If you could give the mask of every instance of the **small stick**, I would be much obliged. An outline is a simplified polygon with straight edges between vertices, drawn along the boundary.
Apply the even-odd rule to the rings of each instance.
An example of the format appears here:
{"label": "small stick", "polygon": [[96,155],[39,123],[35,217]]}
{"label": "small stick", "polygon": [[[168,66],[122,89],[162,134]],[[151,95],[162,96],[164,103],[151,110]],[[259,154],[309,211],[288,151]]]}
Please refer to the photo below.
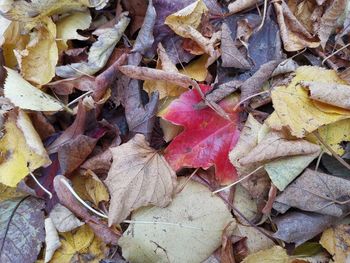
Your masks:
{"label": "small stick", "polygon": [[349,46],[350,46],[350,43],[348,43],[348,44],[339,49],[332,53],[328,56],[323,59],[322,64],[323,66],[324,64],[327,60],[341,51]]}
{"label": "small stick", "polygon": [[262,165],[260,166],[253,171],[236,181],[232,183],[231,184],[219,189],[212,192],[214,194],[215,194],[230,188],[237,184],[246,179],[265,166]]}
{"label": "small stick", "polygon": [[267,9],[268,0],[264,0],[263,15],[261,23],[257,29],[257,31],[261,30],[261,29],[263,26],[265,22]]}
{"label": "small stick", "polygon": [[31,171],[29,171],[29,173],[38,186],[46,193],[49,195],[49,199],[52,199],[52,193],[45,188],[37,179]]}
{"label": "small stick", "polygon": [[192,178],[197,172],[199,169],[200,168],[196,168],[194,172],[188,177],[181,187],[180,186],[176,192],[177,194],[181,192]]}
{"label": "small stick", "polygon": [[81,98],[85,98],[84,97],[89,95],[93,93],[93,90],[89,90],[91,91],[88,91],[75,99],[67,104],[66,107],[69,107],[80,100]]}
{"label": "small stick", "polygon": [[268,90],[269,91],[264,91],[254,94],[250,96],[249,96],[243,100],[241,101],[235,106],[233,110],[236,111],[240,106],[242,104],[246,101],[250,100],[250,99],[260,95],[266,94],[271,92]]}

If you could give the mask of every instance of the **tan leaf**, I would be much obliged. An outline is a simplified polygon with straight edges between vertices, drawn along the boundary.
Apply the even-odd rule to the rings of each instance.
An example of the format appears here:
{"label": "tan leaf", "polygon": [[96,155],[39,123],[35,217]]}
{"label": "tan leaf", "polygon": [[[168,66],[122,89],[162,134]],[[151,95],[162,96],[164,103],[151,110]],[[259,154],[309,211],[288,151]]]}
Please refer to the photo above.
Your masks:
{"label": "tan leaf", "polygon": [[111,168],[105,181],[111,195],[111,204],[109,210],[109,225],[120,223],[129,215],[131,211],[143,206],[152,204],[162,207],[166,206],[171,201],[174,188],[176,184],[176,176],[174,172],[166,161],[163,156],[149,146],[143,135],[137,134],[129,142],[117,147],[111,148],[113,156],[113,160]]}
{"label": "tan leaf", "polygon": [[280,2],[274,2],[274,5],[277,17],[278,25],[279,23],[281,37],[284,45],[285,50],[291,52],[300,50],[306,47],[315,48],[319,46],[318,40],[313,37],[309,31],[300,23],[291,11],[286,3],[284,1]]}
{"label": "tan leaf", "polygon": [[78,227],[84,224],[84,223],[79,220],[69,209],[62,205],[58,203],[52,210],[49,215],[49,216],[52,220],[53,224],[54,224],[56,229],[60,232],[67,232],[73,230]]}
{"label": "tan leaf", "polygon": [[242,261],[242,263],[288,263],[289,261],[289,257],[286,251],[282,247],[278,246],[275,246],[269,249],[263,250],[253,254],[251,254]]}
{"label": "tan leaf", "polygon": [[324,48],[329,37],[337,25],[337,21],[339,17],[343,14],[344,11],[346,6],[347,0],[333,0],[321,18],[319,32],[318,30],[318,35],[321,41],[321,44],[323,48]]}
{"label": "tan leaf", "polygon": [[230,14],[234,14],[254,6],[260,1],[258,0],[236,0],[228,5],[228,7]]}
{"label": "tan leaf", "polygon": [[314,100],[320,101],[331,105],[343,108],[350,110],[350,85],[343,85],[335,83],[327,83],[319,82],[303,81],[299,83],[305,88],[309,89],[310,93],[310,98]]}
{"label": "tan leaf", "polygon": [[272,132],[265,136],[263,140],[243,158],[239,160],[240,164],[243,165],[254,163],[268,162],[274,159],[281,157],[293,156],[298,155],[305,155],[320,152],[320,147],[307,141],[302,139],[290,140],[283,138],[280,133],[276,132]]}

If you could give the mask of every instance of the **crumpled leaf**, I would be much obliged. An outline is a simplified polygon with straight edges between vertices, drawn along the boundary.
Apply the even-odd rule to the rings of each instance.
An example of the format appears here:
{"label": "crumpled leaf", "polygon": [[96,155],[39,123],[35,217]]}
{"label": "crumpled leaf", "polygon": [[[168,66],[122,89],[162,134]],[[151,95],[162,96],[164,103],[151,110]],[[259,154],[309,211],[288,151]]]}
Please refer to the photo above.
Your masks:
{"label": "crumpled leaf", "polygon": [[231,35],[231,31],[227,23],[223,23],[222,25],[221,38],[221,50],[222,66],[225,67],[231,67],[243,69],[247,69],[251,68],[251,65],[236,46],[234,41]]}
{"label": "crumpled leaf", "polygon": [[320,24],[318,32],[318,36],[319,36],[321,42],[321,46],[324,48],[329,37],[337,25],[337,21],[338,19],[343,13],[347,3],[347,0],[333,0],[325,11],[322,17],[321,16]]}
{"label": "crumpled leaf", "polygon": [[272,235],[275,237],[289,243],[294,243],[298,246],[306,241],[311,239],[336,222],[338,218],[327,215],[323,215],[309,212],[305,212],[293,211],[294,212],[289,212],[275,219],[274,222],[277,225],[278,231]]}
{"label": "crumpled leaf", "polygon": [[75,216],[71,211],[64,206],[60,204],[56,204],[56,205],[51,211],[49,216],[51,219],[56,229],[60,232],[68,232],[75,229],[84,224],[84,222],[82,222],[77,218]]}
{"label": "crumpled leaf", "polygon": [[106,250],[106,246],[100,239],[95,236],[93,232],[88,226],[84,225],[74,232],[60,233],[60,240],[62,245],[55,253],[52,258],[50,262],[55,263],[70,262],[76,258],[88,262],[99,262],[105,255]]}
{"label": "crumpled leaf", "polygon": [[[200,167],[207,169],[214,165],[216,172],[216,177],[221,184],[226,184],[236,179],[236,170],[229,161],[228,156],[229,151],[233,148],[237,141],[240,133],[237,129],[237,112],[233,111],[234,106],[237,102],[237,97],[233,96],[227,98],[218,104],[223,108],[232,120],[228,120],[220,116],[210,108],[197,110],[192,106],[201,101],[201,97],[197,90],[191,90],[179,96],[181,97],[175,100],[161,113],[161,117],[175,124],[184,126],[184,131],[172,141],[165,151],[165,157],[174,170],[178,170],[183,167]],[[201,89],[204,93],[210,89],[210,86],[200,85]],[[195,138],[192,134],[196,134]]]}
{"label": "crumpled leaf", "polygon": [[279,246],[273,246],[272,248],[260,251],[253,254],[251,254],[242,261],[242,263],[288,263],[289,261],[289,257],[286,251],[286,250]]}
{"label": "crumpled leaf", "polygon": [[1,212],[0,217],[0,262],[35,262],[40,251],[45,238],[44,225],[44,213],[42,210],[44,207],[44,201],[33,197],[28,196],[21,198],[17,198],[1,202],[0,207]]}
{"label": "crumpled leaf", "polygon": [[301,85],[309,90],[311,99],[335,106],[343,108],[350,110],[350,85],[343,85],[335,83],[325,83],[316,81],[312,82],[308,81],[301,81]]}
{"label": "crumpled leaf", "polygon": [[[164,208],[152,207],[151,206],[139,209],[132,214],[132,219],[135,223],[131,224],[119,241],[119,244],[122,248],[123,257],[132,262],[147,262],[202,262],[212,254],[221,244],[221,236],[224,229],[228,224],[234,220],[226,206],[220,198],[213,195],[209,189],[199,183],[190,180],[183,190],[177,194],[169,206]],[[148,224],[136,223],[140,221],[154,222],[154,224]],[[179,181],[180,186],[187,179],[185,178]]]}
{"label": "crumpled leaf", "polygon": [[91,16],[89,11],[85,11],[87,12],[75,12],[58,20],[56,24],[57,30],[57,38],[60,39],[57,43],[61,51],[66,49],[68,48],[67,41],[70,40],[74,39],[81,40],[85,40],[89,38],[83,36],[78,33],[77,34],[77,30],[84,30],[89,28],[91,21]]}
{"label": "crumpled leaf", "polygon": [[1,160],[0,165],[0,182],[11,187],[15,187],[20,180],[27,176],[29,172],[46,165],[50,164],[51,162],[39,136],[33,127],[28,116],[24,112],[20,110],[17,112],[13,111],[9,112],[4,127],[5,131],[5,135],[1,138],[0,143]]}
{"label": "crumpled leaf", "polygon": [[228,5],[228,7],[230,14],[234,14],[242,11],[251,7],[255,6],[260,1],[256,0],[248,0],[250,1],[242,0],[236,0]]}
{"label": "crumpled leaf", "polygon": [[306,171],[284,190],[276,199],[273,207],[278,211],[283,213],[291,207],[297,208],[306,211],[315,212],[336,217],[340,217],[346,214],[350,211],[350,207],[348,203],[342,204],[337,202],[347,201],[350,195],[349,189],[350,185],[350,181],[345,179],[314,171],[308,168]]}
{"label": "crumpled leaf", "polygon": [[38,111],[57,111],[62,110],[65,106],[60,102],[54,98],[31,85],[31,84],[22,78],[20,74],[13,70],[6,67],[7,73],[7,77],[5,81],[4,90],[5,97],[9,99],[13,104],[23,109],[33,110]]}
{"label": "crumpled leaf", "polygon": [[45,253],[45,257],[44,261],[45,263],[50,261],[55,251],[61,246],[61,242],[59,240],[58,234],[56,229],[50,217],[45,219],[45,231],[46,235],[45,238],[46,248]]}
{"label": "crumpled leaf", "polygon": [[81,76],[85,74],[90,75],[94,75],[98,71],[104,67],[109,57],[112,53],[116,44],[118,43],[130,21],[130,19],[124,14],[117,23],[113,27],[109,28],[104,28],[94,32],[94,33],[98,35],[98,39],[90,48],[87,62],[74,63],[72,64],[61,66],[56,67],[56,74],[63,78],[68,78],[77,77]]}
{"label": "crumpled leaf", "polygon": [[350,235],[349,237],[350,225],[341,224],[334,227],[328,229],[324,231],[320,239],[320,243],[333,257],[334,262],[348,262],[350,258],[350,253],[349,249],[350,243]]}
{"label": "crumpled leaf", "polygon": [[350,111],[338,111],[338,109],[333,106],[326,106],[318,104],[308,98],[307,91],[298,84],[301,81],[318,81],[326,83],[331,83],[346,84],[337,75],[335,71],[316,67],[305,66],[297,68],[296,75],[288,86],[283,86],[277,87],[272,91],[271,95],[275,112],[266,121],[270,128],[280,130],[283,126],[290,130],[291,134],[299,138],[303,137],[308,133],[312,132],[321,126],[338,121],[339,120],[349,118]]}
{"label": "crumpled leaf", "polygon": [[14,50],[22,76],[27,80],[40,85],[48,84],[55,75],[55,67],[57,63],[58,59],[58,51],[55,39],[56,39],[56,26],[50,18],[45,18],[41,26],[31,33],[30,41],[26,46],[24,50]]}
{"label": "crumpled leaf", "polygon": [[289,52],[296,51],[300,50],[306,47],[313,48],[319,47],[319,43],[318,39],[313,36],[295,16],[291,11],[287,4],[283,1],[278,2],[274,2],[275,11],[277,16],[277,20],[280,28],[280,32],[282,40],[284,45],[284,49]]}
{"label": "crumpled leaf", "polygon": [[121,145],[110,149],[113,156],[113,160],[111,168],[105,181],[111,195],[111,202],[109,210],[109,225],[121,223],[134,209],[151,204],[163,207],[170,203],[176,182],[176,175],[164,158],[148,145],[143,135],[138,134],[127,143]]}

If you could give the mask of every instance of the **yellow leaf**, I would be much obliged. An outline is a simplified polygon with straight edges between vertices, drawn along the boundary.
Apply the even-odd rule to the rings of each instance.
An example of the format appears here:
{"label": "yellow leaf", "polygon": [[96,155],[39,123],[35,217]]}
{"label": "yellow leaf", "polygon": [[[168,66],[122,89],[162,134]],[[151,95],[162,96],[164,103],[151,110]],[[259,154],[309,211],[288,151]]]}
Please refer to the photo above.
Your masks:
{"label": "yellow leaf", "polygon": [[206,64],[208,60],[208,55],[202,55],[200,58],[192,62],[183,69],[179,70],[179,72],[190,77],[191,78],[196,80],[197,81],[203,81],[206,79],[208,71],[207,70]]}
{"label": "yellow leaf", "polygon": [[332,228],[330,228],[324,231],[320,239],[320,243],[333,257],[334,262],[349,262],[350,258],[350,236],[349,234],[350,230],[350,226],[342,224]]}
{"label": "yellow leaf", "polygon": [[18,197],[22,197],[27,195],[16,188],[7,186],[1,183],[0,184],[0,202],[10,199]]}
{"label": "yellow leaf", "polygon": [[4,126],[5,128],[5,134],[0,141],[0,151],[1,155],[0,160],[0,182],[11,187],[15,187],[19,181],[23,179],[28,173],[42,166],[50,164],[50,160],[38,134],[36,132],[28,116],[23,111],[19,110],[18,115],[13,111],[8,113],[8,118]]}
{"label": "yellow leaf", "polygon": [[60,102],[47,94],[41,91],[32,85],[22,78],[22,76],[12,69],[6,68],[7,72],[7,77],[5,81],[4,87],[4,91],[5,97],[9,99],[14,105],[24,109],[39,111],[58,111],[63,109],[64,105]]}
{"label": "yellow leaf", "polygon": [[79,262],[94,262],[98,263],[106,255],[104,255],[106,248],[105,244],[101,240],[95,236],[93,232],[87,225],[83,225],[75,231],[60,233],[60,241],[62,245],[55,253],[52,258],[50,262],[52,263],[71,262],[80,258],[83,261],[76,261]]}
{"label": "yellow leaf", "polygon": [[200,24],[202,16],[202,14],[208,10],[206,6],[202,0],[197,0],[197,1],[182,9],[175,13],[168,16],[165,20],[165,24],[169,26],[175,33],[183,37],[188,38],[189,38],[188,34],[186,32],[185,27],[191,27],[195,29],[197,29]]}
{"label": "yellow leaf", "polygon": [[288,128],[290,130],[291,134],[299,138],[303,137],[307,134],[312,132],[324,125],[332,123],[350,117],[350,111],[342,111],[342,114],[336,113],[331,113],[320,109],[318,102],[309,99],[307,91],[298,83],[301,81],[318,81],[326,83],[335,83],[344,84],[344,81],[339,78],[334,70],[326,70],[318,67],[305,66],[297,68],[296,75],[288,86],[279,86],[272,91],[272,100],[275,111],[278,116],[278,120],[276,124],[277,117],[268,118],[266,122],[272,129],[280,129],[281,125]]}
{"label": "yellow leaf", "polygon": [[83,30],[88,29],[90,25],[91,21],[90,11],[85,11],[87,12],[76,12],[67,16],[63,17],[62,19],[58,20],[56,24],[57,30],[57,39],[59,39],[57,42],[60,51],[64,50],[68,48],[67,41],[73,39],[82,40],[86,40],[87,38],[77,33],[77,29]]}
{"label": "yellow leaf", "polygon": [[242,263],[288,263],[289,261],[289,257],[286,252],[284,248],[277,246],[275,246],[269,249],[263,250],[253,254],[251,254],[242,261]]}
{"label": "yellow leaf", "polygon": [[55,69],[58,59],[58,51],[55,39],[56,37],[56,27],[50,18],[47,17],[42,19],[45,21],[45,26],[41,26],[30,34],[30,40],[28,44],[25,49],[15,52],[21,71],[22,76],[27,80],[35,83],[41,85],[48,84],[55,75]]}

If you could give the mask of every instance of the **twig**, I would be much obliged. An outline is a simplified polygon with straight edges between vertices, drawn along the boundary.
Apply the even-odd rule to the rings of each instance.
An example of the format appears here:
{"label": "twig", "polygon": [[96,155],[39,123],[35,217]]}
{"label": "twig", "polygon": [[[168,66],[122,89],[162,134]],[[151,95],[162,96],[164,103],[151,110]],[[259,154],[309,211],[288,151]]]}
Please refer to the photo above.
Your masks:
{"label": "twig", "polygon": [[264,24],[266,18],[266,14],[267,10],[268,0],[264,0],[263,15],[261,23],[257,29],[257,31],[260,31]]}
{"label": "twig", "polygon": [[50,199],[52,199],[52,193],[45,188],[37,179],[31,171],[29,171],[29,173],[38,186],[46,193],[48,194]]}
{"label": "twig", "polygon": [[246,179],[265,166],[262,165],[260,166],[253,171],[236,181],[224,187],[214,191],[211,193],[215,194],[230,188],[235,185]]}
{"label": "twig", "polygon": [[317,171],[322,157],[325,152],[322,150],[319,155],[317,161],[315,169],[316,173]]}
{"label": "twig", "polygon": [[200,168],[196,168],[194,171],[186,180],[182,185],[182,186],[179,187],[176,192],[177,194],[181,192],[192,178],[197,172],[199,169]]}
{"label": "twig", "polygon": [[270,90],[266,91],[264,91],[254,94],[250,96],[249,96],[241,101],[235,106],[233,110],[236,111],[240,106],[242,104],[246,101],[257,96],[270,93]]}
{"label": "twig", "polygon": [[66,107],[69,107],[80,100],[81,98],[85,98],[84,97],[89,95],[93,93],[95,91],[91,90],[89,91],[88,91],[80,96],[76,98],[72,101],[67,104]]}
{"label": "twig", "polygon": [[321,64],[324,65],[324,64],[327,60],[341,51],[349,46],[350,46],[350,43],[348,43],[348,44],[339,49],[334,52],[333,52],[328,56],[324,58]]}

